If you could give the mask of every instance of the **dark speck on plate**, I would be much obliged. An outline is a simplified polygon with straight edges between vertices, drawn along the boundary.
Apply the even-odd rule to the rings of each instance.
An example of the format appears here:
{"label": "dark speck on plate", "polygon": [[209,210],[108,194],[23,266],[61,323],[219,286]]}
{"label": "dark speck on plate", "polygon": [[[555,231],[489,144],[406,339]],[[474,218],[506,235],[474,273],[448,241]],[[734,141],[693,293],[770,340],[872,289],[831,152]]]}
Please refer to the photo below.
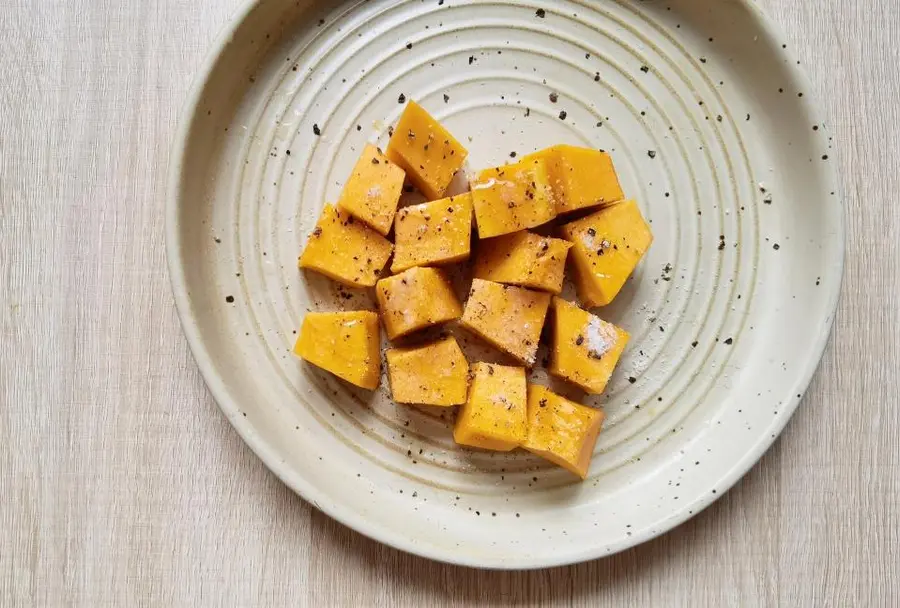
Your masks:
{"label": "dark speck on plate", "polygon": [[545,18],[546,14],[546,10],[541,8],[536,10],[535,15],[536,17],[541,18]]}
{"label": "dark speck on plate", "polygon": [[565,111],[561,111],[559,114],[559,119],[562,120],[566,120],[567,116],[567,112]]}

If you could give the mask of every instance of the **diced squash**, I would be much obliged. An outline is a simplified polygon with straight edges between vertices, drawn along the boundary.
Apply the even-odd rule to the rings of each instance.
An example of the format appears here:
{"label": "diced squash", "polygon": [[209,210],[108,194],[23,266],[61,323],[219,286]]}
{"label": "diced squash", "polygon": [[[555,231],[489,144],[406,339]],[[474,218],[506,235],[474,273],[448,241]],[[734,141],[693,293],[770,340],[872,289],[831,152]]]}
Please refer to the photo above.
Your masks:
{"label": "diced squash", "polygon": [[526,376],[524,368],[504,366],[479,362],[472,365],[472,379],[467,401],[460,408],[454,427],[454,439],[459,444],[496,451],[509,451],[519,446],[525,441],[527,434]]}
{"label": "diced squash", "polygon": [[567,145],[557,145],[527,156],[523,160],[542,159],[547,162],[555,195],[557,213],[562,214],[581,209],[617,202],[625,198],[610,156],[607,153],[592,149]]}
{"label": "diced squash", "polygon": [[469,153],[450,133],[423,108],[414,101],[410,101],[400,119],[389,142],[386,154],[391,161],[403,168],[412,183],[430,200],[441,199]]}
{"label": "diced squash", "polygon": [[612,302],[652,243],[653,236],[635,201],[628,200],[606,207],[586,217],[564,225],[560,230],[564,238],[574,244],[569,257],[575,269],[574,278],[579,298],[586,307],[604,306]]}
{"label": "diced squash", "polygon": [[447,277],[438,269],[423,267],[415,267],[397,275],[380,280],[376,287],[376,295],[385,329],[389,338],[393,340],[418,330],[459,318],[462,313],[462,308]]}
{"label": "diced squash", "polygon": [[383,235],[387,235],[393,223],[405,177],[403,169],[388,160],[386,156],[375,145],[367,144],[345,185],[337,205],[339,209],[352,215]]}
{"label": "diced squash", "polygon": [[626,331],[602,320],[577,306],[558,297],[553,298],[553,336],[551,344],[551,360],[549,370],[551,374],[565,379],[577,385],[589,394],[599,394],[603,392],[630,337]]}
{"label": "diced squash", "polygon": [[370,287],[375,285],[379,275],[390,257],[393,245],[382,236],[347,214],[337,210],[331,205],[325,205],[323,212],[299,260],[299,266],[322,274],[332,279],[352,287]]}
{"label": "diced squash", "polygon": [[526,289],[478,279],[474,279],[461,321],[462,325],[496,347],[528,366],[534,365],[540,336],[551,298],[550,294],[532,291]]}
{"label": "diced squash", "polygon": [[546,163],[543,159],[534,159],[506,166],[493,168],[482,171],[470,185],[479,237],[483,239],[511,233],[541,225],[551,220],[556,216],[554,196]]}
{"label": "diced squash", "polygon": [[391,389],[394,400],[399,403],[439,406],[452,406],[466,402],[468,385],[468,363],[456,340],[452,336],[444,339],[417,347],[389,349],[386,354]]}
{"label": "diced squash", "polygon": [[601,430],[604,415],[602,411],[570,401],[539,385],[529,384],[527,389],[528,409],[528,434],[523,447],[529,451],[567,469],[584,480],[587,475],[597,438]]}
{"label": "diced squash", "polygon": [[308,313],[304,319],[299,336],[294,348],[294,353],[310,363],[332,373],[348,382],[366,389],[375,389],[379,386],[381,365],[380,352],[380,329],[377,313],[369,311],[356,311],[354,312]]}
{"label": "diced squash", "polygon": [[559,294],[562,290],[566,258],[572,244],[563,240],[541,236],[525,231],[482,241],[479,245],[474,272],[474,277],[501,283],[516,285]]}
{"label": "diced squash", "polygon": [[395,222],[395,253],[391,268],[392,272],[396,273],[415,266],[428,266],[454,263],[469,259],[471,243],[472,209],[471,195],[467,193],[433,202],[405,207],[399,210]]}

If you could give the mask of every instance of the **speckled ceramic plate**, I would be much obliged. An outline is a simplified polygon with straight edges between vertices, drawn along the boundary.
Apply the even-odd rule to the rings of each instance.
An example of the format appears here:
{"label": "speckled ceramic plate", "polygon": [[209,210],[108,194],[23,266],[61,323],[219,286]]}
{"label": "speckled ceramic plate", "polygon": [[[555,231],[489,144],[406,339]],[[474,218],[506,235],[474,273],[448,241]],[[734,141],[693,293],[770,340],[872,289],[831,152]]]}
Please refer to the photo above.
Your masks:
{"label": "speckled ceramic plate", "polygon": [[[801,399],[827,340],[841,280],[843,243],[842,208],[834,190],[828,137],[788,43],[749,0],[551,0],[303,1],[257,1],[234,19],[199,78],[174,149],[168,210],[168,251],[176,301],[193,351],[214,396],[241,436],[280,478],[314,505],[362,533],[405,550],[448,562],[498,568],[528,568],[569,563],[610,554],[660,534],[702,510],[736,482],[771,444]],[[599,314],[631,331],[633,339],[604,396],[586,402],[605,408],[607,420],[585,483],[527,453],[492,454],[461,449],[452,443],[449,415],[392,404],[386,386],[374,393],[354,389],[295,359],[289,352],[305,311],[368,306],[368,295],[339,291],[327,280],[298,272],[295,261],[325,201],[334,201],[364,142],[386,143],[388,128],[403,110],[401,99],[417,99],[469,147],[471,167],[485,167],[550,144],[566,142],[610,150],[627,193],[640,201],[657,241],[618,300]]]}

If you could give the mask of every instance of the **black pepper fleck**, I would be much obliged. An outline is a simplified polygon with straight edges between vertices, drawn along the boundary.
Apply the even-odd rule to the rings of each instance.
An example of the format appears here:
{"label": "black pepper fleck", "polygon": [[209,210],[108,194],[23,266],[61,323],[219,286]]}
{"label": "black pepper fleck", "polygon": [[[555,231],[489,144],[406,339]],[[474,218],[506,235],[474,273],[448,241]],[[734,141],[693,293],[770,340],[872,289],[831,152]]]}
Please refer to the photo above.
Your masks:
{"label": "black pepper fleck", "polygon": [[321,135],[321,131],[318,125],[319,124],[314,124],[313,127],[313,131],[314,135],[319,136]]}
{"label": "black pepper fleck", "polygon": [[233,303],[235,300],[236,299],[232,296],[230,295],[225,297],[225,299],[227,303]]}
{"label": "black pepper fleck", "polygon": [[541,8],[536,10],[535,15],[536,17],[541,18],[545,18],[546,14],[546,10]]}

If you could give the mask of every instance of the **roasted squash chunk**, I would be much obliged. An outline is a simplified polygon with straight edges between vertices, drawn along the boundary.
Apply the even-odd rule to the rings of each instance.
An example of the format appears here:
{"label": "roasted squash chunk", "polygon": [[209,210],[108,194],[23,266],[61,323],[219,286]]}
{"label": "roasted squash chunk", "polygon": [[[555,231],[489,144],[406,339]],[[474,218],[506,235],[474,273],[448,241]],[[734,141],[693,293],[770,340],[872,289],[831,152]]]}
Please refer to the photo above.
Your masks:
{"label": "roasted squash chunk", "polygon": [[493,168],[482,171],[470,185],[479,237],[483,239],[511,233],[541,225],[551,220],[556,216],[554,196],[546,163],[543,159],[534,159],[507,166]]}
{"label": "roasted squash chunk", "polygon": [[452,135],[423,108],[414,101],[410,101],[400,119],[391,138],[386,152],[389,159],[404,170],[412,183],[430,200],[438,199],[443,196],[455,175],[463,165],[468,152]]}
{"label": "roasted squash chunk", "polygon": [[564,225],[561,229],[563,237],[574,244],[569,257],[575,269],[574,278],[579,298],[586,307],[604,306],[612,302],[652,243],[653,236],[635,201],[625,201],[604,208],[586,217]]}
{"label": "roasted squash chunk", "polygon": [[392,272],[396,273],[415,266],[428,266],[454,263],[469,259],[471,243],[472,209],[470,193],[422,204],[405,207],[399,210],[395,222],[395,253],[391,268]]}
{"label": "roasted squash chunk", "polygon": [[337,205],[339,209],[353,215],[384,236],[391,230],[405,178],[404,171],[392,162],[374,145],[367,144],[343,190]]}
{"label": "roasted squash chunk", "polygon": [[330,205],[326,205],[316,227],[310,236],[306,246],[299,260],[299,266],[322,274],[332,279],[352,287],[370,287],[375,285],[379,274],[389,259],[392,249],[392,244],[382,236],[347,214],[339,211]]}
{"label": "roasted squash chunk", "polygon": [[461,321],[462,325],[495,346],[528,366],[534,365],[539,340],[550,301],[551,295],[526,289],[478,279],[474,279]]}
{"label": "roasted squash chunk", "polygon": [[562,291],[566,259],[571,243],[558,239],[541,236],[524,231],[483,241],[479,244],[474,273],[474,277],[496,282],[521,286],[558,294]]}
{"label": "roasted squash chunk", "polygon": [[602,411],[570,401],[539,385],[529,384],[527,390],[528,412],[528,427],[527,438],[523,447],[529,451],[567,469],[582,479],[586,477],[598,435],[601,429],[604,416]]}
{"label": "roasted squash chunk", "polygon": [[389,338],[393,340],[418,330],[459,318],[462,313],[462,308],[447,277],[438,269],[422,267],[416,267],[394,276],[383,279],[376,285],[376,295],[385,329]]}
{"label": "roasted squash chunk", "polygon": [[552,374],[572,382],[590,394],[599,394],[603,392],[629,339],[629,333],[558,297],[553,298],[553,336],[551,346],[551,360],[549,370]]}
{"label": "roasted squash chunk", "polygon": [[450,406],[462,404],[466,401],[468,384],[468,363],[456,340],[452,336],[425,345],[407,348],[396,348],[388,350],[386,354],[391,389],[394,400],[399,403],[439,406]]}
{"label": "roasted squash chunk", "polygon": [[312,364],[332,373],[348,382],[366,389],[376,389],[380,382],[380,328],[377,314],[369,311],[357,311],[353,312],[309,313],[305,316],[294,350],[295,354]]}
{"label": "roasted squash chunk", "polygon": [[519,446],[525,441],[527,432],[526,377],[524,368],[504,366],[479,362],[472,365],[472,381],[466,402],[460,409],[454,426],[454,439],[459,444],[496,451],[509,451]]}
{"label": "roasted squash chunk", "polygon": [[581,209],[617,202],[625,198],[611,159],[607,153],[592,149],[567,145],[557,145],[525,157],[524,161],[542,159],[547,163],[555,195],[556,209],[558,215]]}

